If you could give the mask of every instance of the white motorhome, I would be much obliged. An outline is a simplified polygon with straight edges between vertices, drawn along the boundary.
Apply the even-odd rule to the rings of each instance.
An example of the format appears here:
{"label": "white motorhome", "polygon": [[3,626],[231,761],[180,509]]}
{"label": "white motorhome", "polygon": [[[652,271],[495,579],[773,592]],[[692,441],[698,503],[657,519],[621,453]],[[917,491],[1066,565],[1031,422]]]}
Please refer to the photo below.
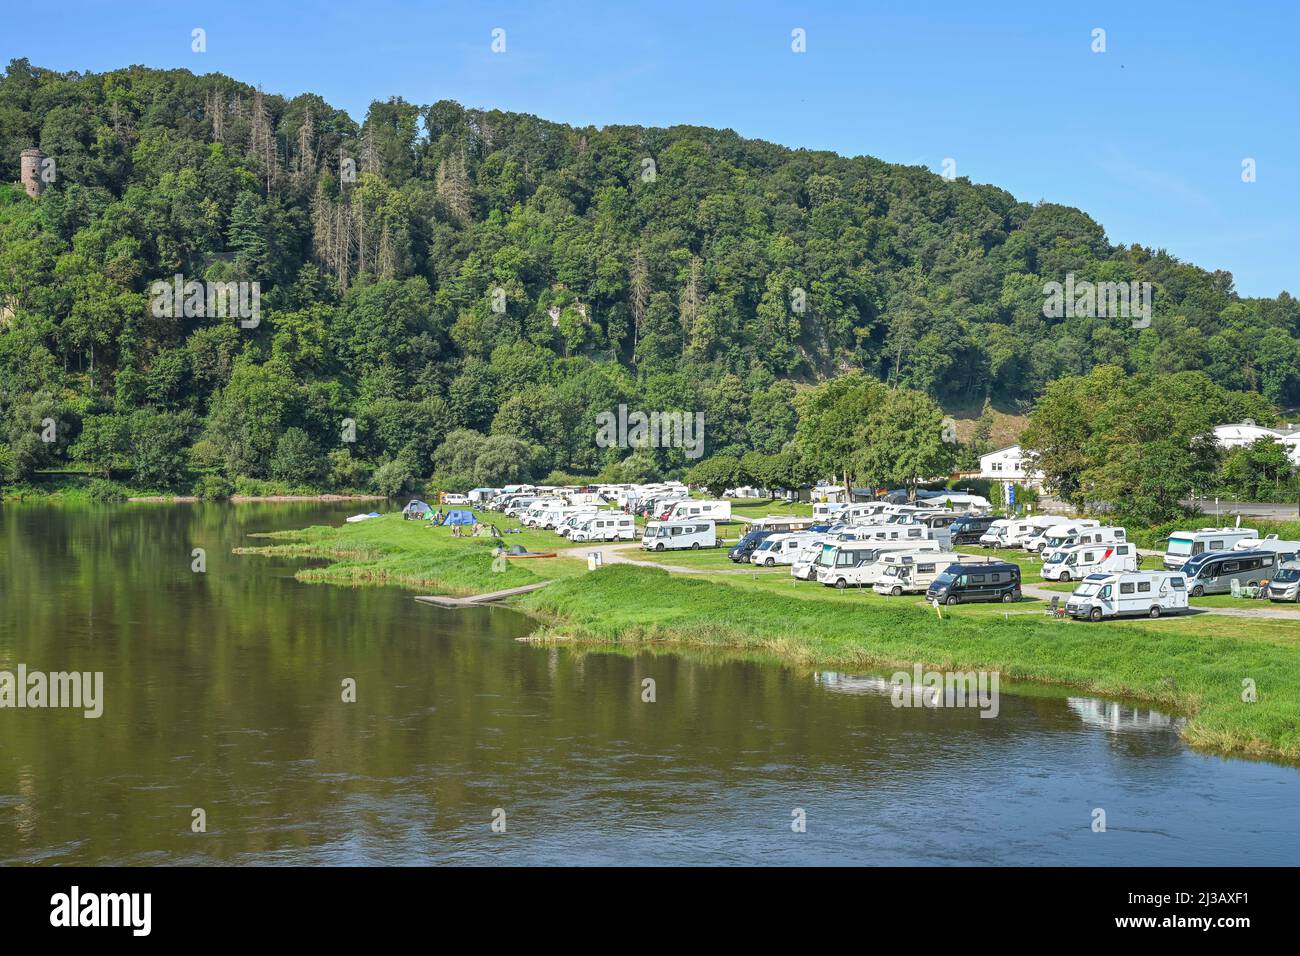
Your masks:
{"label": "white motorhome", "polygon": [[1206,552],[1232,550],[1241,541],[1259,538],[1258,530],[1249,528],[1233,527],[1225,528],[1202,528],[1190,531],[1180,531],[1170,534],[1163,562],[1166,570],[1178,570],[1191,558]]}
{"label": "white motorhome", "polygon": [[1006,539],[1014,519],[996,519],[980,537],[979,541],[980,547],[993,548],[1006,547]]}
{"label": "white motorhome", "polygon": [[566,516],[556,525],[554,529],[557,534],[563,537],[569,537],[574,530],[589,519],[595,512],[595,508],[573,513]]}
{"label": "white motorhome", "polygon": [[[1065,522],[1051,527],[1027,543],[1026,548],[1032,552],[1047,554],[1052,551],[1084,543],[1094,543],[1093,531],[1101,527],[1098,521],[1091,519],[1082,519]],[[1124,540],[1124,529],[1120,528],[1119,535],[1109,532],[1103,536],[1112,539]],[[1096,538],[1099,543],[1103,538]]]}
{"label": "white motorhome", "polygon": [[791,576],[797,580],[810,581],[815,581],[818,569],[818,562],[825,544],[837,540],[831,535],[816,537],[800,548],[791,565]]}
{"label": "white motorhome", "polygon": [[904,552],[883,555],[868,574],[872,579],[872,588],[876,593],[897,596],[907,593],[925,592],[937,576],[942,573],[951,565],[959,562],[959,554],[946,552]]}
{"label": "white motorhome", "polygon": [[845,524],[864,523],[878,515],[884,514],[889,506],[886,502],[868,502],[846,505],[837,516],[837,520]]}
{"label": "white motorhome", "polygon": [[1063,516],[1045,515],[1034,515],[1013,519],[1006,532],[1004,547],[1026,547],[1029,541],[1054,526],[1068,520]]}
{"label": "white motorhome", "polygon": [[566,519],[579,514],[585,515],[594,513],[596,509],[590,506],[553,505],[537,509],[530,509],[527,515],[532,516],[532,522],[530,526],[547,530],[557,529]]}
{"label": "white motorhome", "polygon": [[536,526],[540,518],[546,513],[554,509],[567,506],[562,498],[551,498],[535,498],[525,506],[511,506],[506,513],[519,518],[521,523],[527,526]]}
{"label": "white motorhome", "polygon": [[701,500],[683,499],[675,502],[659,515],[660,520],[671,522],[698,519],[708,519],[716,522],[732,520],[732,502],[723,500]]}
{"label": "white motorhome", "polygon": [[887,555],[901,553],[941,553],[944,549],[935,541],[913,542],[889,542],[843,541],[823,543],[821,554],[815,564],[817,581],[823,585],[843,589],[850,586],[860,587],[869,586],[874,583],[874,567]]}
{"label": "white motorhome", "polygon": [[635,520],[632,516],[613,511],[604,511],[581,518],[568,535],[569,539],[575,542],[625,540],[634,540],[636,532]]}
{"label": "white motorhome", "polygon": [[1233,550],[1242,551],[1256,550],[1261,551],[1271,551],[1277,554],[1280,562],[1291,562],[1300,561],[1300,541],[1280,539],[1277,534],[1271,534],[1262,539],[1246,539],[1239,541],[1233,546]]}
{"label": "white motorhome", "polygon": [[920,523],[908,523],[902,524],[885,523],[842,527],[836,532],[836,536],[844,540],[873,541],[885,542],[890,541],[934,541],[946,548],[951,544],[951,532],[948,526],[933,527]]}
{"label": "white motorhome", "polygon": [[810,543],[822,540],[824,536],[811,534],[804,532],[785,532],[771,535],[761,541],[750,556],[749,561],[753,564],[766,567],[773,567],[779,565],[793,565],[801,550]]}
{"label": "white motorhome", "polygon": [[1121,616],[1146,616],[1157,619],[1161,614],[1185,612],[1189,606],[1186,580],[1180,573],[1164,571],[1104,573],[1089,575],[1076,588],[1065,605],[1066,613],[1075,618],[1094,621]]}
{"label": "white motorhome", "polygon": [[841,515],[849,506],[845,503],[839,503],[825,502],[813,504],[813,517],[820,522],[839,520]]}
{"label": "white motorhome", "polygon": [[648,529],[640,545],[642,549],[657,551],[708,548],[717,546],[716,529],[713,520],[696,520],[673,522],[665,522]]}
{"label": "white motorhome", "polygon": [[1300,562],[1290,561],[1279,565],[1269,582],[1266,592],[1267,598],[1272,602],[1288,602],[1293,603],[1300,602]]}
{"label": "white motorhome", "polygon": [[1121,543],[1103,544],[1080,544],[1054,550],[1048,553],[1040,572],[1045,579],[1066,582],[1083,579],[1093,574],[1103,573],[1136,572],[1138,568],[1137,547],[1130,543]]}
{"label": "white motorhome", "polygon": [[805,531],[816,523],[811,517],[769,515],[755,519],[749,523],[748,529],[754,531],[767,531],[780,532]]}

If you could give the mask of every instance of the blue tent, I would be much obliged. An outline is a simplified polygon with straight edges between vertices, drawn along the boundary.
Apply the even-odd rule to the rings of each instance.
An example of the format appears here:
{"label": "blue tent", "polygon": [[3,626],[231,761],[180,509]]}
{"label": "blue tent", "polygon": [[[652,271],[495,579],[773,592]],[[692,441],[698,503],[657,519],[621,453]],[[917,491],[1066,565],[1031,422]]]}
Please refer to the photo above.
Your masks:
{"label": "blue tent", "polygon": [[472,511],[465,509],[452,509],[447,512],[443,522],[444,525],[472,525],[476,523],[475,517]]}

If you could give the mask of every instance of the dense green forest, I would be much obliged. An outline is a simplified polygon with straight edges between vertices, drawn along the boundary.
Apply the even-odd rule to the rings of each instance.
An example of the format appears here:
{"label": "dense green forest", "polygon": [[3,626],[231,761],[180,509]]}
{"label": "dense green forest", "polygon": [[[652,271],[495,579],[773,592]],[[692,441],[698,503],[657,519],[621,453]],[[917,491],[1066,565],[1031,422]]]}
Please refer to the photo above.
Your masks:
{"label": "dense green forest", "polygon": [[[1171,376],[1217,390],[1203,415],[1251,412],[1261,421],[1300,401],[1300,307],[1293,298],[1241,299],[1226,272],[1208,272],[1153,249],[1110,245],[1101,227],[1081,211],[873,159],[791,149],[708,128],[574,128],[525,115],[395,99],[373,103],[362,125],[310,93],[289,100],[222,76],[133,68],[101,74],[55,73],[16,59],[0,80],[0,156],[13,172],[0,187],[0,480],[23,481],[42,469],[72,465],[144,488],[220,493],[238,483],[399,490],[430,478],[447,485],[541,478],[559,472],[629,480],[710,470],[802,478],[841,473],[902,482],[941,462],[943,448],[923,450],[895,468],[899,438],[922,422],[937,431],[944,409],[993,406],[1023,413],[1054,384],[1105,369],[1154,385]],[[674,448],[599,447],[595,414],[619,406],[704,414],[705,461],[696,463]],[[1155,307],[1148,329],[1116,318],[1044,317],[1044,284],[1074,280],[1152,283]],[[186,280],[260,283],[259,321],[157,315],[150,284]],[[53,162],[51,182],[35,200],[17,184],[20,151],[33,145]],[[879,448],[829,451],[837,436],[875,441]],[[845,393],[870,404],[829,411]]]}

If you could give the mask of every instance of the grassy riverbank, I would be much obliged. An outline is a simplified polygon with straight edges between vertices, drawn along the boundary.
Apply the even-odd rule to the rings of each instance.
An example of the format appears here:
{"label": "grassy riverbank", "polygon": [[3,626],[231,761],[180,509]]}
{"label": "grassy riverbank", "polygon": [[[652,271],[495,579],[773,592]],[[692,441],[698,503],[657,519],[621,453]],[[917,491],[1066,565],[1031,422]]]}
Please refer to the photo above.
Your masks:
{"label": "grassy riverbank", "polygon": [[[1038,612],[1042,602],[945,608],[942,620],[922,601],[801,585],[780,572],[728,575],[725,568],[685,576],[650,567],[611,564],[592,574],[573,556],[508,563],[505,571],[493,571],[494,539],[452,538],[449,531],[389,516],[359,524],[275,534],[259,553],[330,559],[332,563],[298,572],[303,580],[348,584],[394,584],[455,594],[481,593],[554,578],[553,585],[519,599],[518,605],[548,620],[537,638],[625,648],[669,644],[765,653],[805,666],[875,669],[923,664],[939,669],[998,670],[1009,679],[1052,682],[1093,693],[1141,699],[1191,716],[1183,735],[1195,746],[1224,752],[1300,761],[1300,623],[1204,616],[1094,624],[1049,620]],[[533,550],[555,550],[562,541],[550,532],[528,531],[503,538]],[[1255,682],[1257,702],[1241,700],[1244,680]]]}

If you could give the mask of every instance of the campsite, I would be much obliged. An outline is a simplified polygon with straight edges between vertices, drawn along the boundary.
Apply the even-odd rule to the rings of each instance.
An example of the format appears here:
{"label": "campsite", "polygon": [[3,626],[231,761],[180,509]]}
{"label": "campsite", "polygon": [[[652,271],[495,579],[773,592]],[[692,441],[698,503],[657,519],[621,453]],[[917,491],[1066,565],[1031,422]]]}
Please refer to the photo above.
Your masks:
{"label": "campsite", "polygon": [[[519,926],[532,904],[560,913],[559,883],[582,867],[889,866],[872,899],[908,895],[919,914],[941,896],[990,914],[1010,899],[1072,931],[1128,913],[1122,867],[1295,865],[1300,850],[1300,301],[1296,273],[1295,10],[1059,9],[1054,5],[681,4],[320,4],[319,10],[251,3],[68,3],[13,11],[0,70],[0,870],[16,883],[15,920],[47,923],[45,882],[111,866],[153,901],[159,942],[199,925],[190,898],[259,919],[226,921],[258,942],[292,908],[327,935],[331,912],[422,914],[433,878],[468,885],[451,866],[556,870],[542,892],[502,895]],[[1057,879],[999,873],[964,895],[920,888],[915,866],[1056,868]],[[1078,129],[1137,115],[1155,117],[1080,147]],[[1214,887],[1222,876],[1167,874],[1156,883]],[[75,680],[96,689],[93,708],[64,692]]]}

